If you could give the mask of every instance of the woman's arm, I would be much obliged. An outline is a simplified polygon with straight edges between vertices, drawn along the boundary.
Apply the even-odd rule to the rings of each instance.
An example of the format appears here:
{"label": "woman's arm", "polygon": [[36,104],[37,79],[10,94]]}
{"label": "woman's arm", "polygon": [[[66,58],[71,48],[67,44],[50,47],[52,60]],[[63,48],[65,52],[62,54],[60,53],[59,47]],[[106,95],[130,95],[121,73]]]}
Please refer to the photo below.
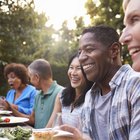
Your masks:
{"label": "woman's arm", "polygon": [[46,126],[48,128],[54,127],[53,126],[53,124],[57,113],[60,112],[61,112],[61,105],[60,98],[60,94],[57,94],[55,101],[55,103],[53,111],[51,116]]}
{"label": "woman's arm", "polygon": [[19,117],[24,117],[29,119],[29,121],[27,123],[33,126],[34,126],[35,122],[35,114],[33,110],[32,113],[30,115],[24,114],[20,112],[16,109],[8,102],[5,100],[4,103],[7,110],[11,110],[12,111],[12,115]]}

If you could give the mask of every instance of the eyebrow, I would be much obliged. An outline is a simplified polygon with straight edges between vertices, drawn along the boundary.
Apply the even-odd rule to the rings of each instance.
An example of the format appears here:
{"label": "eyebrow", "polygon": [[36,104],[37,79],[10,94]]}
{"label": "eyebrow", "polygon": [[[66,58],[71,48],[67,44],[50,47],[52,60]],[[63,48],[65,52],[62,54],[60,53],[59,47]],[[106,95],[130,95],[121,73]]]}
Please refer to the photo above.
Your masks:
{"label": "eyebrow", "polygon": [[140,10],[134,10],[132,11],[126,15],[123,21],[123,22],[125,26],[126,21],[129,21],[133,15],[138,14],[136,13]]}

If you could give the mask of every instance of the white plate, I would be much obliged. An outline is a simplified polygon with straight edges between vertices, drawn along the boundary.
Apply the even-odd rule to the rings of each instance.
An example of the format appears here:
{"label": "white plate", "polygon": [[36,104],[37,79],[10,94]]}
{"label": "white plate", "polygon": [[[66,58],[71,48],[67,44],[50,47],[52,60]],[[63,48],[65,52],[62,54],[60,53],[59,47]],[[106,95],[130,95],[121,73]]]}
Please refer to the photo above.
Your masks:
{"label": "white plate", "polygon": [[13,111],[4,110],[0,110],[0,115],[2,115],[11,114],[12,112]]}
{"label": "white plate", "polygon": [[26,118],[20,117],[14,117],[4,116],[6,117],[1,117],[2,119],[9,118],[10,120],[10,122],[0,122],[0,124],[13,124],[26,122],[30,119]]}
{"label": "white plate", "polygon": [[42,132],[52,130],[52,128],[41,128],[39,129],[32,129],[33,132],[41,132],[44,131]]}
{"label": "white plate", "polygon": [[73,134],[69,132],[61,130],[53,130],[57,133],[52,137],[56,137],[65,136],[69,137],[73,136]]}

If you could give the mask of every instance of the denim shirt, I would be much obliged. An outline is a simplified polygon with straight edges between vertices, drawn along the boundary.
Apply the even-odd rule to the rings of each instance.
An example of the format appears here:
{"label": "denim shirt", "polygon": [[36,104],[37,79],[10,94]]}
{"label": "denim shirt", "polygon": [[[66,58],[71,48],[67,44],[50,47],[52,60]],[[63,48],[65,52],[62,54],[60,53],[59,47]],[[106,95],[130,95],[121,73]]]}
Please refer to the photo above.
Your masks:
{"label": "denim shirt", "polygon": [[[112,140],[140,140],[140,89],[140,73],[136,72],[128,65],[123,65],[117,72],[112,79],[109,84],[111,89],[111,106],[109,110],[109,127],[108,125],[109,131],[109,139]],[[94,122],[93,120],[92,122],[91,116],[91,114],[93,119],[94,113],[94,99],[96,95],[96,93],[100,91],[99,90],[93,86],[92,88],[86,95],[85,101],[82,112],[83,132],[88,134],[91,138],[95,140],[99,140]]]}

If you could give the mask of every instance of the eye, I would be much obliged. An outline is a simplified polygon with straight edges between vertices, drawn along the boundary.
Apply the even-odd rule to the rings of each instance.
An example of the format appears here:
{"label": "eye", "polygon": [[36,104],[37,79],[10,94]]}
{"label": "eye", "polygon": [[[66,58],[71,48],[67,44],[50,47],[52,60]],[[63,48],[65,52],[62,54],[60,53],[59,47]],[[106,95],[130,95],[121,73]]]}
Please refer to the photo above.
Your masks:
{"label": "eye", "polygon": [[77,70],[81,70],[81,67],[79,66],[78,65]]}
{"label": "eye", "polygon": [[133,24],[138,21],[139,21],[140,18],[137,16],[133,16],[130,20],[131,24]]}
{"label": "eye", "polygon": [[96,49],[93,47],[87,47],[85,51],[87,52],[85,53],[90,53],[94,51]]}
{"label": "eye", "polygon": [[74,68],[71,66],[69,66],[69,70],[72,70]]}
{"label": "eye", "polygon": [[81,53],[81,50],[78,50],[78,57]]}

